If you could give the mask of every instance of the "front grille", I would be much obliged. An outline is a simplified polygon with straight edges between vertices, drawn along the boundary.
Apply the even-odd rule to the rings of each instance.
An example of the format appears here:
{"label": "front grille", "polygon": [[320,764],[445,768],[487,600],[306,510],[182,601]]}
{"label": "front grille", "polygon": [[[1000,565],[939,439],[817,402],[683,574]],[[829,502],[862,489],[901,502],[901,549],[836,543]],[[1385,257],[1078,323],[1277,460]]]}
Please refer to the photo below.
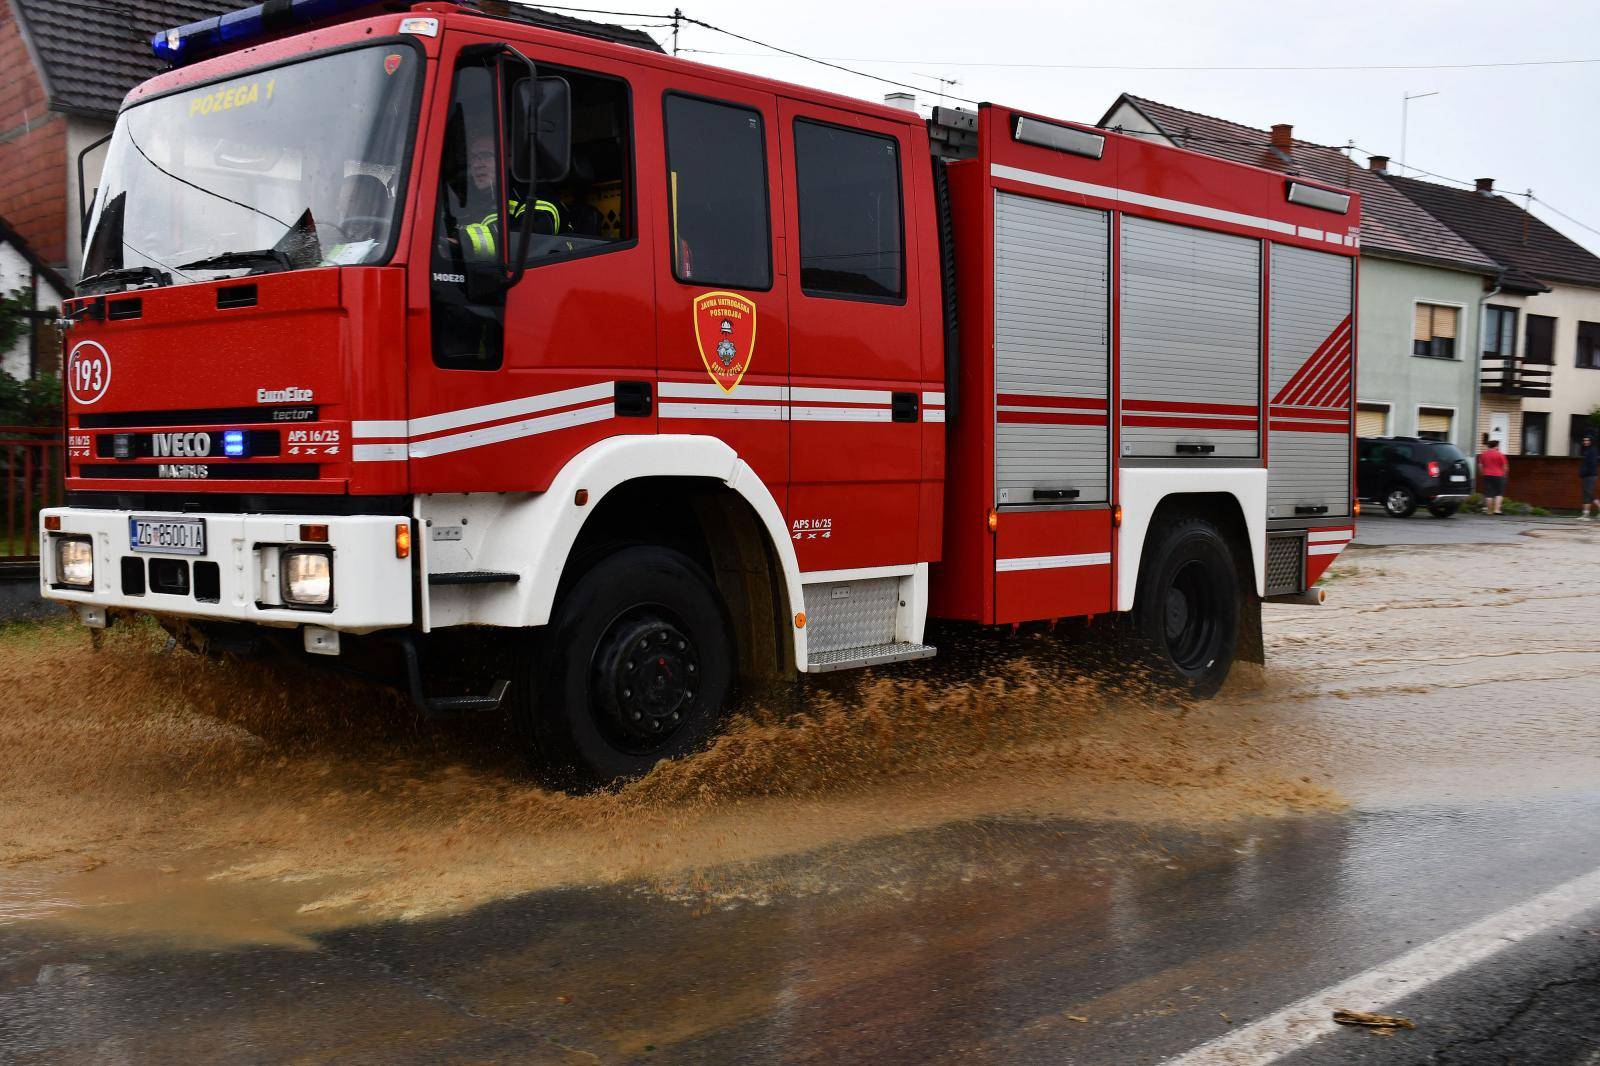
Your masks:
{"label": "front grille", "polygon": [[1304,590],[1304,573],[1305,543],[1303,533],[1271,534],[1268,539],[1266,575],[1266,592],[1268,596],[1295,594]]}

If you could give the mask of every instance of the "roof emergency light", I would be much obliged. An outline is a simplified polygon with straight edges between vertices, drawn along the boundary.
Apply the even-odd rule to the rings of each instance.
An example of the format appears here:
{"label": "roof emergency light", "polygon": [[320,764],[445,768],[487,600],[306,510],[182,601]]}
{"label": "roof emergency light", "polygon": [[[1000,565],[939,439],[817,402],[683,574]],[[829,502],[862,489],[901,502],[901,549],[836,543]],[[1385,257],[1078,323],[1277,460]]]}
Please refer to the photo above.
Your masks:
{"label": "roof emergency light", "polygon": [[160,31],[150,39],[155,56],[173,66],[179,66],[215,52],[244,46],[290,29],[301,27],[350,13],[362,8],[375,6],[375,0],[268,0],[250,7]]}

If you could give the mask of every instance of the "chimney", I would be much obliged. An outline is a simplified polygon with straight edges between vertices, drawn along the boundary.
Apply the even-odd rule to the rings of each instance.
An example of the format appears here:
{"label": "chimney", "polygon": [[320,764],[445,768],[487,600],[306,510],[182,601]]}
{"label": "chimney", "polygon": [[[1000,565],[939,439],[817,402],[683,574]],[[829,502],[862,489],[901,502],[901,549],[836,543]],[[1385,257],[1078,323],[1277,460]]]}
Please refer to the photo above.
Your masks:
{"label": "chimney", "polygon": [[1381,174],[1387,174],[1390,157],[1382,155],[1373,155],[1369,157],[1369,167],[1371,171]]}
{"label": "chimney", "polygon": [[1493,194],[1494,188],[1494,178],[1478,178],[1476,181],[1476,191],[1481,194],[1488,196]]}
{"label": "chimney", "polygon": [[1288,152],[1292,147],[1292,135],[1293,125],[1281,123],[1271,126],[1271,146]]}
{"label": "chimney", "polygon": [[916,99],[915,94],[908,92],[894,92],[887,94],[884,98],[884,103],[888,106],[910,111],[916,111]]}

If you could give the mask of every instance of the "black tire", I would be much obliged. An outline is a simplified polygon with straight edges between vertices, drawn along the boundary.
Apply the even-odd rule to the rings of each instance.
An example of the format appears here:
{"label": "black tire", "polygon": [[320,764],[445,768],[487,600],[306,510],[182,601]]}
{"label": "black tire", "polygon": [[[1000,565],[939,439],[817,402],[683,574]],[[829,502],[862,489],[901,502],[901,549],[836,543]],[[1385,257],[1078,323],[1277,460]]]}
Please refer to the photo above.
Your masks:
{"label": "black tire", "polygon": [[1402,484],[1394,484],[1386,491],[1382,498],[1384,509],[1391,516],[1397,518],[1408,518],[1416,511],[1418,504],[1416,495],[1409,487]]}
{"label": "black tire", "polygon": [[1458,512],[1460,505],[1455,503],[1448,504],[1433,504],[1428,506],[1428,510],[1430,514],[1437,518],[1445,519],[1452,517]]}
{"label": "black tire", "polygon": [[734,678],[734,651],[725,609],[705,573],[684,554],[658,547],[629,547],[617,551],[595,564],[560,597],[550,624],[539,635],[535,654],[526,658],[515,681],[511,710],[538,776],[559,787],[583,788],[613,784],[641,776],[660,761],[699,749],[719,723]]}
{"label": "black tire", "polygon": [[1134,622],[1139,641],[1156,681],[1199,699],[1214,696],[1226,679],[1238,649],[1241,598],[1244,594],[1232,550],[1213,522],[1199,517],[1180,517],[1152,534],[1143,560],[1136,595]]}

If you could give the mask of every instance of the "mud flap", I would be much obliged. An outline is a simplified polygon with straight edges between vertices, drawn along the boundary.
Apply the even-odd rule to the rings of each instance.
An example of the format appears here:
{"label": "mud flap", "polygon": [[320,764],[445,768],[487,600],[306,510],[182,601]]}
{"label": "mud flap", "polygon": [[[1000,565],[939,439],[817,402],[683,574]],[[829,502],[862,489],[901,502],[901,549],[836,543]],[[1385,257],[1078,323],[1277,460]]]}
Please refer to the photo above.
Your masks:
{"label": "mud flap", "polygon": [[1236,655],[1237,661],[1247,662],[1264,665],[1265,657],[1262,624],[1261,601],[1253,590],[1245,589],[1241,598],[1238,641]]}

